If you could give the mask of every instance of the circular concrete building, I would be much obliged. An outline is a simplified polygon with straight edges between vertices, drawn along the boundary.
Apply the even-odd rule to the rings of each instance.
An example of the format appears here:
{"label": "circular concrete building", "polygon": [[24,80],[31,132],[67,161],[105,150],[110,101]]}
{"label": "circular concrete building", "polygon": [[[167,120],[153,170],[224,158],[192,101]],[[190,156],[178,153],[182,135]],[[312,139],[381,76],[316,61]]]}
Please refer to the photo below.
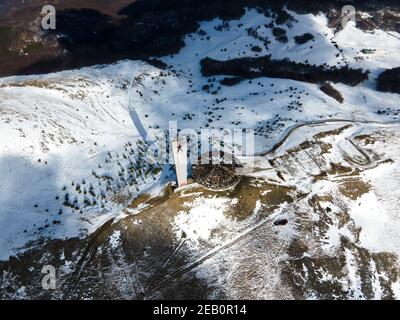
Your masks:
{"label": "circular concrete building", "polygon": [[221,151],[214,151],[200,155],[198,163],[199,164],[193,165],[192,173],[194,181],[207,189],[215,191],[224,191],[235,187],[239,182],[242,177],[236,174],[236,168],[240,166],[239,161],[231,154],[226,154]]}

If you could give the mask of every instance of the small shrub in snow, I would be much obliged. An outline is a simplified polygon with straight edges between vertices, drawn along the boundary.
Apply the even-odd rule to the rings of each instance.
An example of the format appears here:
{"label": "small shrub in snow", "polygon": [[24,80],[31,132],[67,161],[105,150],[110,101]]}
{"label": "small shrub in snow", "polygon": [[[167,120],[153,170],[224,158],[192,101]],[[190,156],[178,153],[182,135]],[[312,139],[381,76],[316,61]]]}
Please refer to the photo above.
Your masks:
{"label": "small shrub in snow", "polygon": [[315,38],[314,37],[312,34],[308,33],[304,33],[303,35],[297,36],[294,37],[296,43],[299,44],[303,44]]}
{"label": "small shrub in snow", "polygon": [[288,41],[288,37],[286,35],[286,30],[278,27],[274,27],[276,28],[273,28],[272,32],[276,40],[283,43],[287,43]]}

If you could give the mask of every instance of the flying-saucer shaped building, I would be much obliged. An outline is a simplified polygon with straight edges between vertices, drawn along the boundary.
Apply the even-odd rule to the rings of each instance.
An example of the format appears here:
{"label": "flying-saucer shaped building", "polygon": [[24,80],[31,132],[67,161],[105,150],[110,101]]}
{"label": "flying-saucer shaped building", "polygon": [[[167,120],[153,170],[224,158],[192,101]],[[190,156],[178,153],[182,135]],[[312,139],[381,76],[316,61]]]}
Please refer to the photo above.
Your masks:
{"label": "flying-saucer shaped building", "polygon": [[227,154],[222,151],[214,151],[212,152],[206,153],[200,156],[198,160],[198,164],[193,164],[192,172],[193,180],[204,187],[204,188],[216,191],[221,191],[231,189],[235,187],[240,182],[241,176],[236,174],[236,168],[241,166],[238,160],[231,154]]}

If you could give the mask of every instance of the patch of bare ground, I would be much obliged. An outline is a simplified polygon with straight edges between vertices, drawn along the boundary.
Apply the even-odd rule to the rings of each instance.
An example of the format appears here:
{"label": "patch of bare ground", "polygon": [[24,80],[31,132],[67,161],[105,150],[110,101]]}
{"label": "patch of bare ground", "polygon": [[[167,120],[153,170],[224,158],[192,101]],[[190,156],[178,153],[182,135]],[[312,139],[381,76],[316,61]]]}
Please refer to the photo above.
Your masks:
{"label": "patch of bare ground", "polygon": [[339,189],[342,194],[347,197],[353,200],[355,200],[362,196],[362,195],[367,193],[371,190],[371,186],[366,182],[359,178],[351,178],[349,179],[344,179],[340,182]]}
{"label": "patch of bare ground", "polygon": [[270,212],[275,209],[280,205],[285,202],[289,203],[293,202],[293,196],[290,194],[294,192],[294,189],[290,187],[267,184],[262,181],[252,181],[248,178],[243,178],[243,180],[230,194],[231,197],[239,200],[233,211],[229,213],[233,218],[242,220],[251,216],[256,206],[257,201],[268,206]]}
{"label": "patch of bare ground", "polygon": [[321,131],[321,132],[314,135],[313,137],[316,139],[321,139],[330,136],[334,136],[339,134],[352,127],[352,124],[348,124],[346,125],[336,129],[324,131]]}
{"label": "patch of bare ground", "polygon": [[[283,269],[283,274],[282,278],[292,287],[294,297],[298,299],[310,298],[317,299],[395,299],[391,284],[399,279],[399,274],[395,256],[387,253],[372,253],[365,249],[359,247],[343,238],[341,241],[341,245],[335,256],[303,256],[299,257],[299,250],[289,251],[291,255]],[[358,279],[359,283],[358,290],[352,289],[350,281],[353,272]],[[374,282],[381,287],[381,291],[380,296],[376,296],[376,288],[374,288]]]}
{"label": "patch of bare ground", "polygon": [[[240,223],[253,215],[257,201],[263,206],[260,219],[269,215],[281,204],[293,202],[294,189],[287,187],[281,187],[245,177],[234,191],[215,192],[198,188],[175,194],[169,185],[160,197],[155,197],[145,194],[133,200],[129,207],[134,208],[143,207],[142,211],[134,215],[129,215],[117,222],[109,221],[85,240],[73,239],[66,241],[50,241],[43,248],[37,247],[0,266],[0,271],[9,270],[17,276],[19,284],[26,286],[28,294],[45,298],[64,298],[119,299],[123,298],[140,299],[149,294],[153,297],[160,296],[174,298],[207,298],[209,294],[209,285],[189,271],[176,278],[171,286],[173,291],[152,289],[165,275],[190,263],[196,256],[189,252],[185,242],[189,241],[184,233],[177,235],[174,225],[174,217],[189,210],[188,203],[192,203],[195,199],[218,197],[239,199],[228,207],[224,215],[234,224],[237,220],[237,226],[230,230],[216,230],[211,237],[217,237],[222,235],[228,239],[234,237],[236,232],[240,232]],[[42,292],[37,281],[37,273],[43,263],[54,265],[57,270],[72,269],[59,273],[59,289],[53,292]],[[199,241],[199,255],[213,249],[211,243]],[[38,263],[36,272],[29,272],[29,267]],[[166,283],[167,289],[171,285]],[[223,297],[222,291],[219,296]]]}
{"label": "patch of bare ground", "polygon": [[327,95],[338,101],[339,103],[343,103],[344,101],[344,99],[341,93],[336,89],[335,89],[333,85],[327,82],[324,82],[319,89]]}

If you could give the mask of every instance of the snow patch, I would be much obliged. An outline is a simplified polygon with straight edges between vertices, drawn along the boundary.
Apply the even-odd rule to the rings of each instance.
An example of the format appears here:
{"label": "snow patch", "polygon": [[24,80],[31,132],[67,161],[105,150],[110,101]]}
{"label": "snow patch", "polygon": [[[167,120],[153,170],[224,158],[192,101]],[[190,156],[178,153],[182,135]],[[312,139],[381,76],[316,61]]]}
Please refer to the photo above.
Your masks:
{"label": "snow patch", "polygon": [[195,242],[203,240],[209,239],[212,232],[215,229],[226,219],[224,213],[228,206],[232,204],[232,200],[227,198],[214,197],[208,198],[198,198],[192,202],[188,202],[183,205],[189,209],[188,212],[182,211],[179,212],[174,221],[174,227],[177,238],[181,237],[182,232],[185,232],[187,238]]}
{"label": "snow patch", "polygon": [[121,233],[121,231],[119,230],[115,230],[111,236],[109,241],[112,249],[116,249],[121,243],[121,237],[120,239]]}
{"label": "snow patch", "polygon": [[385,226],[388,220],[386,212],[372,191],[361,196],[352,206],[349,213],[353,219],[357,226],[361,227],[361,230],[359,239],[362,246],[373,251],[381,251],[386,244],[382,243],[382,238],[385,232]]}

